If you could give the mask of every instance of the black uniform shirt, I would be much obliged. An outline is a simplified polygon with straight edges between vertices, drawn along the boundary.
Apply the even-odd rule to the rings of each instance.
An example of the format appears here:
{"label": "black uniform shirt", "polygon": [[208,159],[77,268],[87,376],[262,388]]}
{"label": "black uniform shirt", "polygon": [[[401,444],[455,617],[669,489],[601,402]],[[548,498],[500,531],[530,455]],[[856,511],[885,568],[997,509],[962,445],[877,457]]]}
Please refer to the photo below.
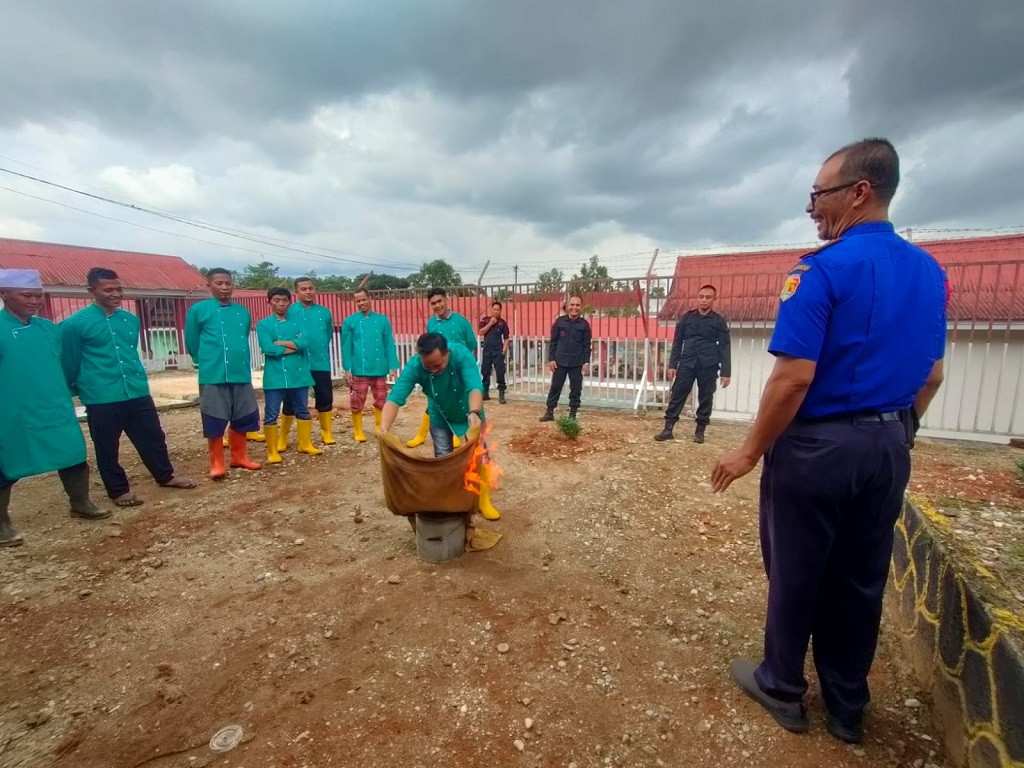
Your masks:
{"label": "black uniform shirt", "polygon": [[696,308],[685,313],[676,324],[673,344],[668,368],[677,370],[680,366],[691,368],[721,367],[721,377],[731,377],[731,367],[730,332],[725,319],[713,310],[702,316]]}

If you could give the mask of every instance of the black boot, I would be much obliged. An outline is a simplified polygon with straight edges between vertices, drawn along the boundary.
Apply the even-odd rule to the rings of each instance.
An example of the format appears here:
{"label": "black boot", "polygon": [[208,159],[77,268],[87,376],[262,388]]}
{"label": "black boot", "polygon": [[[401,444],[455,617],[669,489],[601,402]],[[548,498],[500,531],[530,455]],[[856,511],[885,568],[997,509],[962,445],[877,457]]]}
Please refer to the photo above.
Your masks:
{"label": "black boot", "polygon": [[489,394],[489,391],[485,391],[482,398],[485,402],[486,401],[492,400]]}
{"label": "black boot", "polygon": [[89,469],[86,462],[76,466],[59,470],[59,475],[70,502],[72,515],[88,519],[102,519],[110,516],[112,512],[97,507],[91,500],[89,494]]}
{"label": "black boot", "polygon": [[705,425],[698,424],[696,428],[695,433],[693,438],[693,442],[700,444],[705,443]]}
{"label": "black boot", "polygon": [[545,412],[538,420],[542,422],[547,422],[554,421],[554,409],[548,408]]}
{"label": "black boot", "polygon": [[655,441],[661,442],[675,439],[674,438],[673,431],[672,427],[666,426],[663,430],[654,437]]}
{"label": "black boot", "polygon": [[11,486],[9,485],[0,490],[0,547],[4,547],[17,546],[23,544],[23,537],[12,525],[9,515],[9,505],[11,493]]}
{"label": "black boot", "polygon": [[578,409],[574,407],[571,407],[569,413],[569,418],[574,421],[577,420],[577,415]]}
{"label": "black boot", "polygon": [[499,391],[499,395],[498,400],[499,404],[506,404],[505,392],[503,391]]}

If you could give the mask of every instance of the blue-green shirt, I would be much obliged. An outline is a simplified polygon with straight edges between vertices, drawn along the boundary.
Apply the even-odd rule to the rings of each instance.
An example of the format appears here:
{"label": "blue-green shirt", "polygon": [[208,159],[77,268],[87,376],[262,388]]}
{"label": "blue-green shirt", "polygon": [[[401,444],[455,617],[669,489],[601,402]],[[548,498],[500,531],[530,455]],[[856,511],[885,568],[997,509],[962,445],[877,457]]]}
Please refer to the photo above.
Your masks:
{"label": "blue-green shirt", "polygon": [[310,371],[331,371],[330,346],[334,331],[334,322],[330,311],[325,307],[315,303],[307,308],[300,302],[295,302],[288,308],[287,317],[299,321],[303,336],[308,345],[307,349]]}
{"label": "blue-green shirt", "polygon": [[57,325],[43,318],[31,317],[27,325],[3,308],[0,312],[0,410],[0,470],[10,481],[81,464],[86,460],[86,446],[61,366],[61,333]]}
{"label": "blue-green shirt", "polygon": [[467,319],[457,312],[451,311],[443,319],[434,314],[427,320],[427,333],[436,333],[444,336],[450,345],[455,344],[461,345],[475,355],[477,348],[477,336],[475,330]]}
{"label": "blue-green shirt", "polygon": [[432,375],[423,367],[420,355],[413,355],[402,370],[387,400],[403,407],[417,383],[428,398],[427,411],[433,424],[447,425],[454,434],[462,436],[468,431],[469,393],[474,390],[483,392],[482,377],[475,358],[466,348],[459,344],[453,344],[449,349],[449,361],[447,367],[440,374]]}
{"label": "blue-green shirt", "polygon": [[399,363],[391,323],[386,316],[373,312],[366,314],[356,312],[345,319],[342,325],[341,338],[342,363],[345,370],[356,376],[365,377],[386,377],[390,371],[398,369]]}
{"label": "blue-green shirt", "polygon": [[67,383],[73,394],[77,394],[84,405],[105,404],[150,396],[148,377],[138,352],[140,321],[136,315],[118,308],[109,316],[99,305],[92,304],[69,317],[60,324],[62,335],[62,365]]}
{"label": "blue-green shirt", "polygon": [[217,300],[212,298],[193,305],[186,314],[185,337],[185,346],[198,369],[198,383],[202,385],[229,383],[251,383],[251,355],[249,343],[249,334],[252,328],[251,316],[248,309],[242,305],[231,302],[224,306]]}
{"label": "blue-green shirt", "polygon": [[[257,322],[256,333],[260,348],[265,356],[263,380],[263,389],[288,389],[314,386],[307,354],[308,343],[304,336],[302,326],[299,320],[290,318],[280,319],[274,314]],[[273,342],[277,341],[290,341],[296,344],[297,351],[286,355],[286,348]]]}

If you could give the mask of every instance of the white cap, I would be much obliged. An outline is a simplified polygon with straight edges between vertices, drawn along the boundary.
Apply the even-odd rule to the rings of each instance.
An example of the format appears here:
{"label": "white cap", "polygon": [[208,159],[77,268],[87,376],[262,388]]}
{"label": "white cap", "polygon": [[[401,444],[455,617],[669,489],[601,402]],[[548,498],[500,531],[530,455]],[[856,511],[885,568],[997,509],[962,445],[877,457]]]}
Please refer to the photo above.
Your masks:
{"label": "white cap", "polygon": [[16,289],[42,290],[42,285],[39,272],[37,270],[25,269],[0,269],[0,288]]}

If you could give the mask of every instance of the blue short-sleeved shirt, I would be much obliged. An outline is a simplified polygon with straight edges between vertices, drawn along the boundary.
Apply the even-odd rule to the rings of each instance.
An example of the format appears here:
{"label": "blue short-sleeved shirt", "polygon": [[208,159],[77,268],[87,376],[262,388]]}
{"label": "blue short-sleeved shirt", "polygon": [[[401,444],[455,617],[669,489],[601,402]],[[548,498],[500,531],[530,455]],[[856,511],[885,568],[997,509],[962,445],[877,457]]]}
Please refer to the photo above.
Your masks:
{"label": "blue short-sleeved shirt", "polygon": [[909,408],[936,361],[944,357],[948,290],[944,271],[929,253],[898,236],[890,222],[869,222],[852,227],[837,241],[803,258],[785,280],[776,325],[768,351],[817,362],[816,373],[798,415],[807,418],[862,411],[883,412]]}

